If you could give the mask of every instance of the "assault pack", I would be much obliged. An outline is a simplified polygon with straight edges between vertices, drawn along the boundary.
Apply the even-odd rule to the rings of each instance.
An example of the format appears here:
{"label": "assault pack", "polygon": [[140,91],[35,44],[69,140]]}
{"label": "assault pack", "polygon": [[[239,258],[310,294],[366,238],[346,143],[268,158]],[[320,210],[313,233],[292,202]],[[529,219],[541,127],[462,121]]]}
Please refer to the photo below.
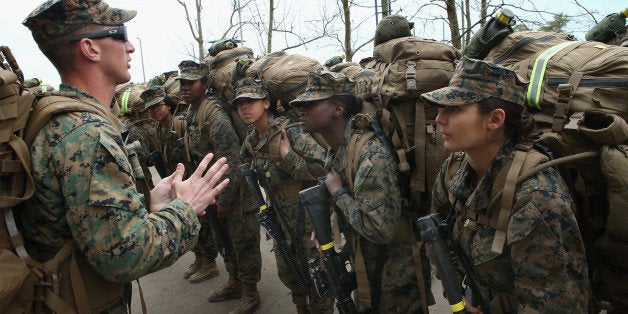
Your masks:
{"label": "assault pack", "polygon": [[59,313],[88,313],[105,309],[109,304],[94,305],[90,300],[121,300],[125,295],[125,288],[120,284],[106,282],[91,268],[83,255],[76,251],[73,241],[67,242],[52,259],[44,262],[37,261],[30,257],[19,229],[20,225],[16,218],[18,210],[26,210],[26,201],[34,195],[35,184],[30,171],[30,145],[38,132],[50,119],[53,114],[83,111],[115,119],[114,115],[91,105],[60,95],[43,97],[39,99],[23,87],[24,76],[8,47],[0,46],[0,178],[0,260],[0,313],[37,313],[53,311]]}
{"label": "assault pack", "polygon": [[557,164],[561,175],[566,181],[577,207],[574,211],[576,215],[585,245],[593,298],[589,309],[595,313],[601,309],[612,311],[628,311],[628,302],[624,299],[628,292],[624,283],[628,278],[628,230],[625,226],[628,221],[628,185],[624,175],[628,172],[628,125],[625,120],[628,116],[628,49],[595,41],[579,41],[569,34],[537,31],[512,32],[505,29],[507,24],[500,26],[496,23],[490,37],[500,37],[491,42],[485,54],[477,53],[476,57],[511,68],[530,82],[526,96],[527,103],[536,125],[535,140],[549,149],[555,159],[547,163]]}

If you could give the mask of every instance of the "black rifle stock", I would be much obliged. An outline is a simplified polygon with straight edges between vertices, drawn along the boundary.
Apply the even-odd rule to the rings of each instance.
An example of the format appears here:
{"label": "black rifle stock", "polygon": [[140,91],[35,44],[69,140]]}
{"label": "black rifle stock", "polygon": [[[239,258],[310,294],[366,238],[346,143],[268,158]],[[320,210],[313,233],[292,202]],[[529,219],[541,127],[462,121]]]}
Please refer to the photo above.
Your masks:
{"label": "black rifle stock", "polygon": [[308,214],[312,223],[316,238],[320,246],[321,254],[321,263],[310,262],[310,272],[319,289],[323,288],[331,291],[337,301],[336,305],[340,313],[358,313],[357,308],[351,297],[352,291],[356,289],[357,285],[355,271],[348,271],[346,263],[350,262],[349,249],[351,245],[345,245],[344,249],[339,253],[334,249],[334,245],[330,217],[330,196],[325,184],[319,184],[299,192],[302,206]]}
{"label": "black rifle stock", "polygon": [[250,190],[252,191],[259,209],[258,218],[259,221],[266,231],[276,242],[278,250],[286,263],[296,276],[297,283],[304,293],[310,300],[311,286],[311,282],[309,277],[297,261],[292,252],[287,242],[286,237],[282,229],[277,222],[273,208],[265,202],[256,177],[252,172],[248,163],[240,165],[240,170]]}
{"label": "black rifle stock", "polygon": [[156,150],[151,152],[150,152],[148,156],[148,160],[151,165],[154,166],[161,178],[167,177],[168,175],[163,161],[163,157],[160,151]]}
{"label": "black rifle stock", "polygon": [[436,264],[440,280],[453,313],[464,313],[464,304],[462,296],[461,281],[454,268],[448,245],[446,242],[446,236],[439,227],[442,221],[437,214],[432,214],[417,219],[421,230],[421,239],[427,244],[427,248],[431,250],[433,259]]}

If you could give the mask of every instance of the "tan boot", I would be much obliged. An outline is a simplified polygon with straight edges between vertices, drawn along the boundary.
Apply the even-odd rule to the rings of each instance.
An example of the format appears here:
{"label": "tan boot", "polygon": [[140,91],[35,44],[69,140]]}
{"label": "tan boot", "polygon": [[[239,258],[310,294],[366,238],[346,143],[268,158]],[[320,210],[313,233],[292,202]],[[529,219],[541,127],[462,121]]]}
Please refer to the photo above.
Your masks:
{"label": "tan boot", "polygon": [[203,262],[199,268],[198,271],[191,275],[189,278],[190,283],[196,283],[201,282],[214,277],[218,276],[219,272],[217,268],[215,259],[211,259],[203,258]]}
{"label": "tan boot", "polygon": [[242,283],[238,280],[230,278],[227,284],[217,289],[212,290],[209,292],[208,299],[211,302],[217,302],[230,299],[239,299],[242,295],[243,287]]}
{"label": "tan boot", "polygon": [[236,305],[228,314],[246,314],[255,312],[259,308],[260,302],[260,296],[256,286],[256,284],[243,284],[243,291],[242,296]]}
{"label": "tan boot", "polygon": [[194,261],[189,267],[184,274],[183,278],[187,280],[190,276],[198,271],[202,263],[202,259],[203,259],[201,255],[195,253],[195,259]]}

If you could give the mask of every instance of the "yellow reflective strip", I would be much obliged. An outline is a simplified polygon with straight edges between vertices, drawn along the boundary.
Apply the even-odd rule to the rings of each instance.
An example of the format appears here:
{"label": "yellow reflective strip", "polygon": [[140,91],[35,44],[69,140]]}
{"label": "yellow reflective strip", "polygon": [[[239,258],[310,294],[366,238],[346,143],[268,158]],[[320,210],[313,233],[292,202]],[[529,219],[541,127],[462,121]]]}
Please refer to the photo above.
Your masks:
{"label": "yellow reflective strip", "polygon": [[333,247],[335,243],[331,242],[324,245],[322,245],[321,244],[320,249],[323,251],[327,250]]}
{"label": "yellow reflective strip", "polygon": [[596,48],[603,49],[605,49],[609,47],[601,44],[597,44],[593,46]]}
{"label": "yellow reflective strip", "polygon": [[120,115],[124,115],[127,111],[128,113],[128,103],[130,96],[131,92],[131,88],[129,88],[123,92],[122,98],[121,102]]}
{"label": "yellow reflective strip", "polygon": [[47,87],[46,85],[42,85],[41,88],[42,93],[46,93],[47,91]]}
{"label": "yellow reflective strip", "polygon": [[578,42],[576,41],[569,41],[554,46],[547,49],[539,55],[539,56],[535,61],[532,71],[526,95],[526,100],[528,101],[528,105],[541,109],[539,104],[540,100],[540,96],[542,88],[542,84],[548,62],[555,54],[566,47]]}
{"label": "yellow reflective strip", "polygon": [[628,18],[628,8],[623,8],[621,11],[621,12],[624,16]]}
{"label": "yellow reflective strip", "polygon": [[265,204],[264,204],[259,207],[259,211],[261,212],[267,209],[269,207]]}
{"label": "yellow reflective strip", "polygon": [[459,312],[463,310],[464,310],[464,303],[465,302],[461,301],[457,303],[449,306],[451,307],[453,313]]}

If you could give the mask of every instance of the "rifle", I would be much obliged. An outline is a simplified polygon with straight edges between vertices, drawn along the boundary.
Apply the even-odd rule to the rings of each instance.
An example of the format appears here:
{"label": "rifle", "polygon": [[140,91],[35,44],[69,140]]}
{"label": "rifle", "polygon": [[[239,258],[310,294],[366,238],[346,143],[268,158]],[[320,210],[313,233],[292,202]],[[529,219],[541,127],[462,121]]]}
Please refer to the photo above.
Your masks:
{"label": "rifle", "polygon": [[[208,222],[216,237],[216,243],[219,253],[224,257],[229,256],[233,262],[236,260],[229,244],[230,242],[230,238],[228,233],[224,226],[219,220],[217,216],[217,210],[216,205],[210,205],[205,209]],[[185,146],[185,138],[179,138],[177,141],[178,148],[182,149],[182,153],[185,165],[185,173],[184,177],[188,178],[192,172],[198,167],[191,159]]]}
{"label": "rifle", "polygon": [[[446,220],[442,220],[438,214],[433,214],[419,218],[418,222],[421,229],[421,238],[432,247],[435,259],[437,263],[438,272],[444,289],[453,311],[461,309],[464,313],[464,303],[462,302],[461,287],[461,281],[454,270],[447,238],[451,231],[451,221],[453,218],[453,206]],[[490,313],[490,305],[486,300],[481,291],[478,285],[478,280],[472,269],[472,264],[465,255],[460,246],[456,243],[452,243],[455,256],[464,272],[466,285],[464,293],[467,302],[475,307],[479,306],[484,312]],[[439,223],[437,228],[435,222]]]}
{"label": "rifle", "polygon": [[163,162],[163,160],[161,152],[157,150],[150,152],[148,156],[148,160],[151,165],[154,166],[161,178],[167,177],[170,174],[167,174],[165,166]]}
{"label": "rifle", "polygon": [[421,238],[431,250],[433,258],[436,263],[438,274],[444,289],[446,297],[449,302],[451,309],[453,313],[464,313],[464,303],[462,298],[461,281],[454,269],[451,255],[446,242],[446,233],[447,229],[442,230],[443,224],[446,229],[446,223],[443,222],[437,214],[431,214],[418,219],[418,223],[421,230]]}
{"label": "rifle", "polygon": [[278,250],[286,263],[296,276],[297,283],[307,297],[309,303],[311,290],[311,282],[309,277],[303,270],[294,256],[287,242],[285,234],[283,230],[277,222],[274,210],[271,205],[265,202],[256,177],[250,169],[250,165],[247,163],[240,165],[240,170],[249,188],[252,191],[259,208],[258,219],[260,223],[271,237],[276,241]]}
{"label": "rifle", "polygon": [[320,260],[309,260],[311,278],[315,283],[318,290],[326,292],[328,289],[334,295],[339,313],[358,313],[357,308],[351,297],[351,292],[357,288],[356,275],[354,270],[348,271],[345,263],[350,263],[350,245],[346,245],[340,253],[336,252],[334,245],[331,229],[330,214],[330,196],[325,184],[319,184],[299,192],[302,205],[310,217],[317,241],[319,242],[321,253]]}

